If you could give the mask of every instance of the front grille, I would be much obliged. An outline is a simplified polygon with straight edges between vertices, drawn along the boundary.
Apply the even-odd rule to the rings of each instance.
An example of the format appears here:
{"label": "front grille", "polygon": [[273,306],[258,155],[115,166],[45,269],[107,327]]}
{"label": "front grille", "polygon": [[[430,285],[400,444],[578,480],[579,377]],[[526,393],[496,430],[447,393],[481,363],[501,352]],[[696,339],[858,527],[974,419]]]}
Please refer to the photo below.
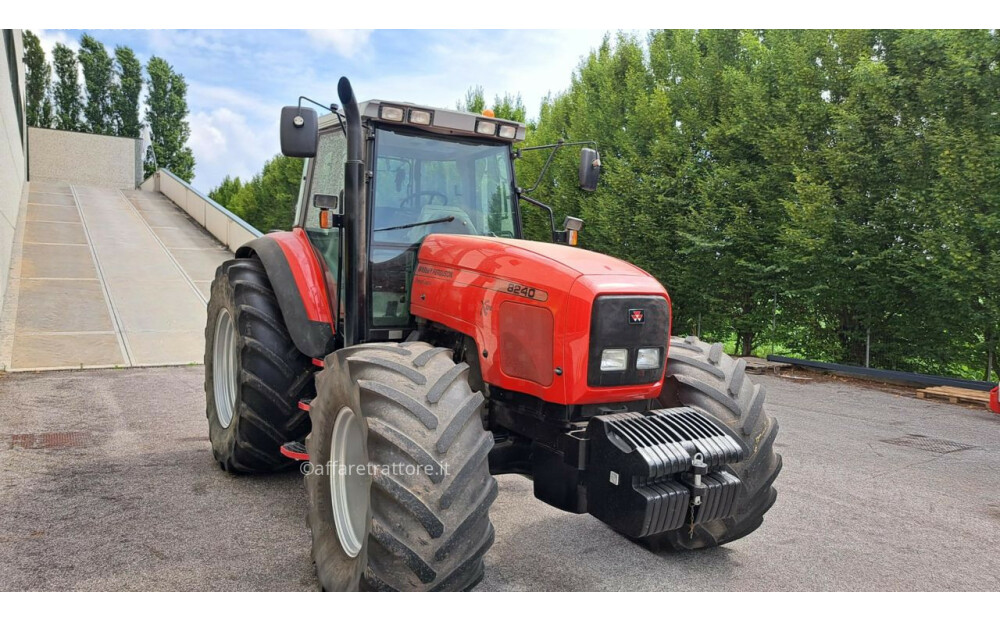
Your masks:
{"label": "front grille", "polygon": [[[588,385],[592,387],[616,386],[654,383],[661,379],[663,374],[670,318],[670,308],[665,298],[656,296],[630,295],[608,295],[596,297],[592,310],[588,367]],[[600,371],[601,351],[607,348],[623,348],[628,350],[628,368],[624,371]],[[657,369],[639,370],[635,368],[638,348],[655,348],[660,348],[660,365]],[[632,319],[636,310],[642,310],[642,321],[635,323]]]}

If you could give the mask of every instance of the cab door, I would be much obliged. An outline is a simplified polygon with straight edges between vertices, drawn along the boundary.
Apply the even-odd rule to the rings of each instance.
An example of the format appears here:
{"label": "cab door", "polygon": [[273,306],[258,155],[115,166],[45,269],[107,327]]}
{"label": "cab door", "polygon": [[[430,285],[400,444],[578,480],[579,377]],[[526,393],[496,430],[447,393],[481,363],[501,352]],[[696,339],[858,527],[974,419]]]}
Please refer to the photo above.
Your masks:
{"label": "cab door", "polygon": [[343,299],[343,286],[344,280],[342,271],[343,231],[339,226],[324,228],[321,224],[320,214],[323,208],[329,209],[333,215],[343,215],[344,177],[346,157],[346,138],[338,126],[320,131],[317,155],[308,161],[298,206],[297,224],[305,230],[313,246],[329,268],[329,272],[336,282],[337,299]]}

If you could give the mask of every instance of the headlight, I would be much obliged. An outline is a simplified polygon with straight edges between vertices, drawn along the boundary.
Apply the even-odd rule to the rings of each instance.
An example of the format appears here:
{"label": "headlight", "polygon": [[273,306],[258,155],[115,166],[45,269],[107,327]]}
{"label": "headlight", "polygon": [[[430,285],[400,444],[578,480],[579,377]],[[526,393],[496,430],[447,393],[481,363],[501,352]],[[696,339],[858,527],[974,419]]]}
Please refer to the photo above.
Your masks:
{"label": "headlight", "polygon": [[430,111],[418,110],[414,109],[409,111],[409,120],[411,124],[430,125],[432,116]]}
{"label": "headlight", "polygon": [[603,349],[601,357],[601,362],[600,367],[601,371],[623,371],[627,369],[628,355],[627,349]]}
{"label": "headlight", "polygon": [[384,120],[399,122],[404,121],[404,111],[400,108],[388,106],[382,106],[380,110],[380,118]]}
{"label": "headlight", "polygon": [[487,135],[495,135],[497,130],[497,123],[489,121],[478,120],[475,126],[476,133]]}
{"label": "headlight", "polygon": [[655,369],[660,366],[660,348],[640,348],[637,353],[636,368],[638,370],[646,370]]}

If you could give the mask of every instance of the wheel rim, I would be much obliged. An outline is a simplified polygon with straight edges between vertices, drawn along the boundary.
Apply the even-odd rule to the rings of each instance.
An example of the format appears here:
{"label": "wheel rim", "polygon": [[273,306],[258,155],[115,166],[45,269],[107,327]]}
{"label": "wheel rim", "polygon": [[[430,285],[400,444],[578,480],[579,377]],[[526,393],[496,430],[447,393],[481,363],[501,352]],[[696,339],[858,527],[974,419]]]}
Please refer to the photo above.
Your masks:
{"label": "wheel rim", "polygon": [[215,408],[218,420],[223,428],[228,428],[233,420],[236,399],[238,359],[236,343],[236,334],[233,319],[228,310],[222,309],[219,314],[216,325],[213,349],[213,379],[215,402]]}
{"label": "wheel rim", "polygon": [[370,478],[367,470],[368,460],[362,425],[360,419],[350,408],[344,407],[339,412],[332,432],[330,470],[329,476],[332,508],[337,534],[343,550],[351,557],[355,557],[360,553],[366,532],[369,503],[369,488]]}

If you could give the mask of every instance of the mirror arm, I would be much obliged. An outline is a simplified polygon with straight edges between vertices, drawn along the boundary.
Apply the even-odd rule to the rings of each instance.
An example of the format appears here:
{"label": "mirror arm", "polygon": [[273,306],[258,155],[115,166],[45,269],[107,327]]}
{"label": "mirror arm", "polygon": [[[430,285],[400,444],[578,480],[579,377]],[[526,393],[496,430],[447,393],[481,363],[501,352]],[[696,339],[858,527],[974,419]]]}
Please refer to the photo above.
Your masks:
{"label": "mirror arm", "polygon": [[[554,157],[559,150],[564,145],[561,139],[556,145],[546,145],[552,149],[539,174],[533,186],[529,189],[525,190],[525,193],[530,193],[537,189],[552,161]],[[531,147],[523,150],[537,149],[540,147]],[[554,229],[554,222],[553,224],[553,231]]]}
{"label": "mirror arm", "polygon": [[535,206],[547,211],[554,242],[559,231],[556,230],[554,220],[554,213],[551,207],[526,195],[521,188],[517,188],[517,193],[518,197]]}
{"label": "mirror arm", "polygon": [[347,134],[342,115],[339,111],[339,106],[334,103],[327,105],[318,102],[310,98],[303,96],[299,96],[298,105],[301,108],[303,100],[308,101],[319,107],[327,110],[336,115],[337,115],[339,126],[345,138]]}
{"label": "mirror arm", "polygon": [[547,149],[553,149],[550,154],[532,187],[522,192],[525,194],[531,193],[538,187],[558,150],[565,146],[570,146],[587,145],[596,147],[596,142],[592,140],[588,141],[566,142],[561,139],[555,143],[551,144],[520,148],[516,149],[514,156],[517,159],[521,158],[522,153],[532,151]]}

